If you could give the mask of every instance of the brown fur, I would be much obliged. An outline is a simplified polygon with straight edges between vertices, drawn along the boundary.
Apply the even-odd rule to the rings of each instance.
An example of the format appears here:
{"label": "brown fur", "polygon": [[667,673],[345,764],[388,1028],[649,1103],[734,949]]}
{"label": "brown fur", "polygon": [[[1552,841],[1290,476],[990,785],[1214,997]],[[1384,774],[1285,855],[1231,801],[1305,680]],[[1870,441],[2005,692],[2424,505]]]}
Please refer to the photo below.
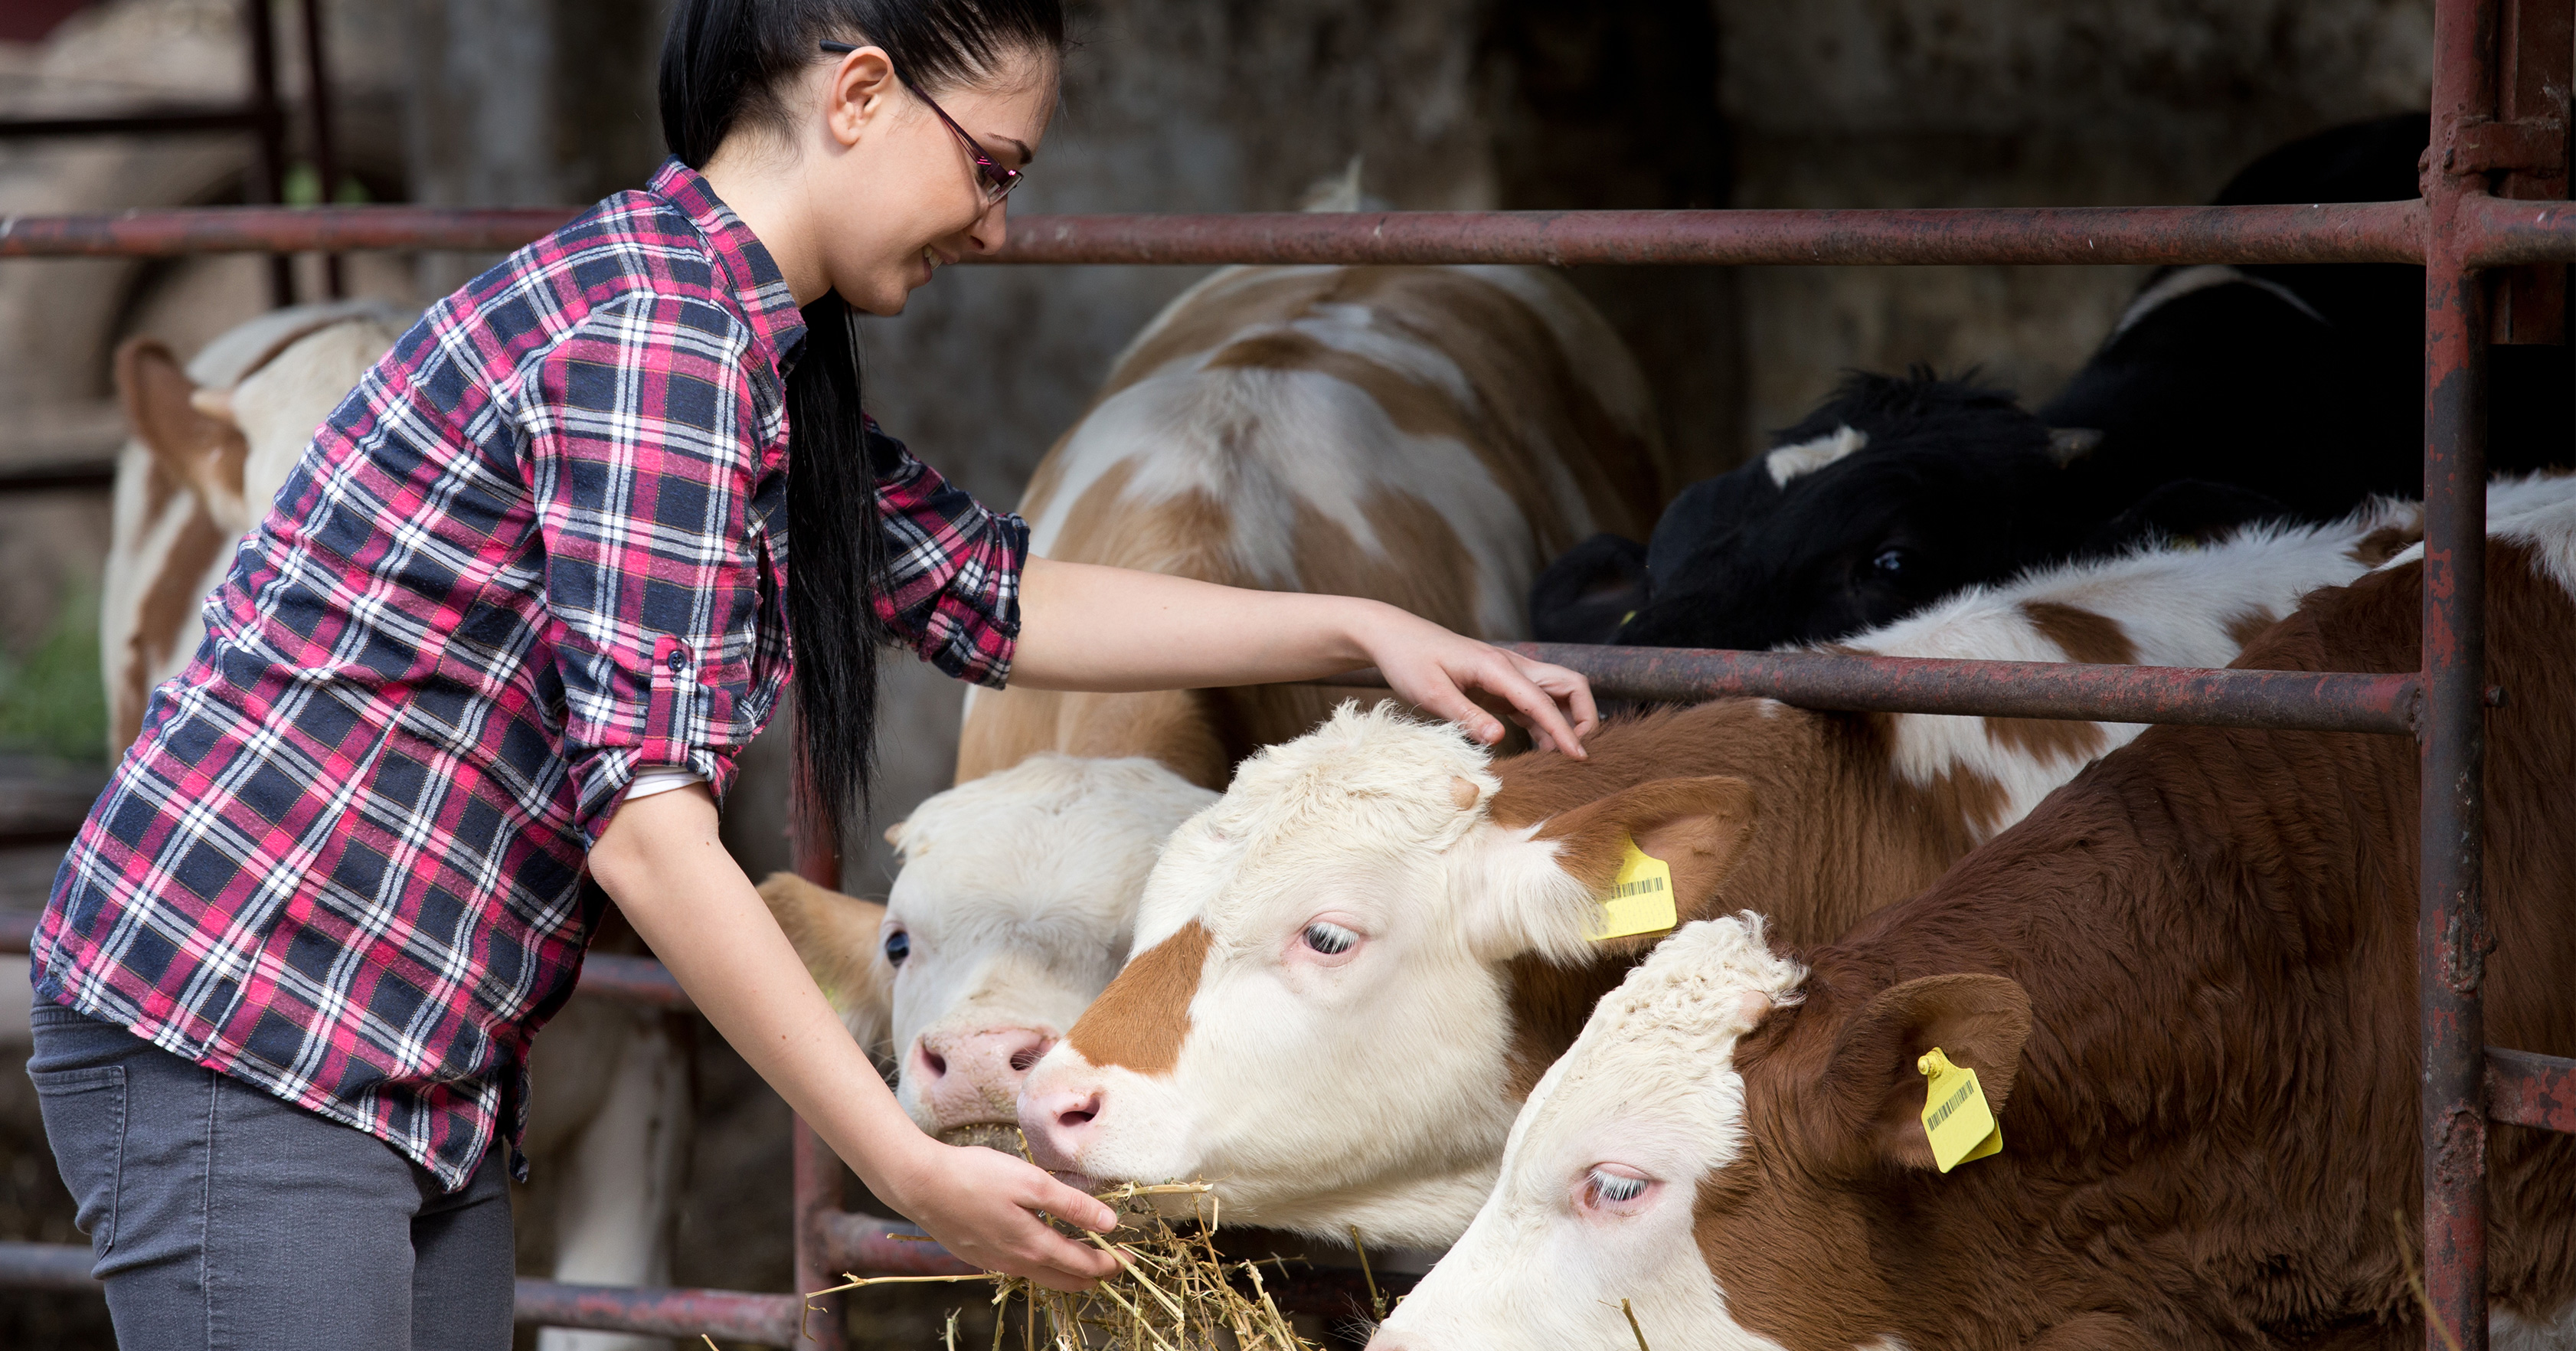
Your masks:
{"label": "brown fur", "polygon": [[183,629],[205,600],[203,582],[214,565],[236,542],[197,500],[160,561],[161,566],[140,598],[138,619],[128,641],[130,652],[111,712],[112,732],[119,747],[128,746],[139,736],[150,694],[151,674],[173,656]]}
{"label": "brown fur", "polygon": [[[1688,874],[1676,868],[1676,904],[1684,923],[1753,907],[1773,916],[1774,934],[1791,943],[1826,942],[1872,911],[1923,888],[1977,842],[1981,812],[1992,813],[1995,791],[1979,777],[1922,790],[1900,782],[1889,761],[1889,720],[1883,715],[1813,712],[1762,700],[1730,699],[1615,722],[1595,735],[1585,762],[1538,752],[1500,761],[1491,819],[1508,828],[1578,816],[1588,805],[1680,772],[1739,783],[1751,820],[1726,868]],[[1512,1089],[1522,1096],[1578,1035],[1593,1006],[1657,941],[1644,936],[1596,944],[1594,960],[1571,968],[1524,956],[1508,966]],[[1583,860],[1605,886],[1619,845],[1613,840],[1606,859]]]}
{"label": "brown fur", "polygon": [[2227,618],[2225,630],[2229,638],[2241,651],[2251,647],[2259,637],[2280,618],[2267,609],[2255,606]]}
{"label": "brown fur", "polygon": [[[2416,951],[2417,749],[2405,739],[2344,734],[2159,726],[2105,759],[1925,891],[1811,955],[1805,1004],[1776,1012],[1738,1047],[1750,1131],[1743,1158],[1706,1181],[1699,1198],[1698,1243],[1737,1320],[1794,1351],[1838,1351],[1889,1334],[1914,1347],[2420,1347],[2424,1334],[2389,1214],[2418,1208]],[[2496,946],[2484,969],[2489,1042],[2561,1056],[2576,1052],[2576,924],[2568,923],[2576,773],[2576,699],[2565,677],[2576,607],[2518,545],[2489,545],[2490,677],[2514,697],[2488,716],[2486,898]],[[1874,1001],[1904,982],[1965,973],[2001,979],[2027,994],[2031,1026],[2003,1112],[2004,1154],[1940,1176],[1868,1137],[1866,1124],[1922,1102],[1905,1039],[1867,1035]],[[2576,1139],[2500,1124],[2490,1131],[2490,1289],[2499,1306],[2538,1319],[2576,1298]],[[2266,670],[2405,671],[2417,668],[2422,570],[2412,565],[2318,593],[2236,663]]]}
{"label": "brown fur", "polygon": [[2078,607],[2048,601],[2025,601],[2019,607],[2040,635],[2059,647],[2070,662],[2100,664],[2135,664],[2136,648],[2117,619]]}
{"label": "brown fur", "polygon": [[[1549,488],[1556,465],[1580,488],[1597,528],[1641,535],[1660,504],[1661,445],[1624,431],[1577,375],[1538,313],[1485,282],[1442,268],[1356,268],[1246,274],[1173,315],[1118,362],[1092,406],[1179,360],[1208,353],[1211,369],[1323,372],[1364,390],[1408,433],[1451,437],[1470,447],[1529,522],[1533,555],[1542,560],[1576,542],[1568,508]],[[999,771],[1040,750],[1099,756],[1148,755],[1200,786],[1222,790],[1240,758],[1314,728],[1347,693],[1311,687],[1265,686],[1092,696],[1016,689],[980,696],[960,735],[959,783]],[[1344,527],[1298,502],[1292,532],[1298,589],[1380,599],[1470,635],[1485,636],[1478,616],[1476,563],[1434,502],[1382,493],[1362,505],[1384,555],[1362,549]],[[1110,466],[1070,508],[1048,554],[1055,559],[1160,572],[1240,587],[1277,588],[1283,579],[1251,575],[1232,559],[1229,504],[1200,492],[1144,503],[1128,499],[1133,461]],[[1475,392],[1468,402],[1292,332],[1242,333],[1340,304],[1370,305],[1378,323],[1415,337],[1457,361]],[[1042,515],[1062,490],[1061,439],[1034,475],[1021,512]]]}
{"label": "brown fur", "polygon": [[1194,918],[1153,947],[1133,957],[1106,991],[1089,1007],[1068,1034],[1068,1041],[1093,1066],[1121,1065],[1146,1076],[1170,1072],[1191,1024],[1187,1011],[1213,940],[1208,930]]}
{"label": "brown fur", "polygon": [[[881,959],[880,929],[886,906],[823,888],[793,873],[775,872],[759,885],[759,893],[824,994],[838,1011],[883,1008],[892,972]],[[883,1046],[869,1045],[870,1053],[883,1053]],[[877,1028],[875,1039],[883,1039],[884,1028]]]}

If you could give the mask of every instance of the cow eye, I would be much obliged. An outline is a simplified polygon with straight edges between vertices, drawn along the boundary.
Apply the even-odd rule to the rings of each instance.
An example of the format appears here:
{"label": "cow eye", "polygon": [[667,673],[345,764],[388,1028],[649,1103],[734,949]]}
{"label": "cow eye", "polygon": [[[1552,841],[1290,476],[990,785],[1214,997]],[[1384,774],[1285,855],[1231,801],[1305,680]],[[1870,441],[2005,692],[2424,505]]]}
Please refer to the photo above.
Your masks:
{"label": "cow eye", "polygon": [[1872,569],[1882,577],[1891,578],[1901,577],[1910,563],[1910,556],[1907,550],[1891,548],[1879,552],[1872,561]]}
{"label": "cow eye", "polygon": [[891,965],[899,966],[906,960],[911,946],[908,934],[899,930],[887,935],[884,941],[884,951],[887,959]]}
{"label": "cow eye", "polygon": [[1354,931],[1339,925],[1323,921],[1317,921],[1307,925],[1302,934],[1303,941],[1311,949],[1324,955],[1338,955],[1349,950],[1358,940],[1359,935]]}
{"label": "cow eye", "polygon": [[1651,1186],[1650,1180],[1595,1168],[1588,1173],[1585,1184],[1585,1204],[1593,1206],[1608,1204],[1615,1205],[1635,1200]]}

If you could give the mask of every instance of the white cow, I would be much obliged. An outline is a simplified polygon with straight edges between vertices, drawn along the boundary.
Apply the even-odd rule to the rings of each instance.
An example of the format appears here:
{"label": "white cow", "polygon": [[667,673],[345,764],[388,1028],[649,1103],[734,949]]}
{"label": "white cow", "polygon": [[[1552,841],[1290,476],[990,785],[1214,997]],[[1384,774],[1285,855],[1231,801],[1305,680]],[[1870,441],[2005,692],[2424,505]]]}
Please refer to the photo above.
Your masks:
{"label": "white cow", "polygon": [[[1371,596],[1488,640],[1523,636],[1526,587],[1545,559],[1596,530],[1637,530],[1656,506],[1662,451],[1642,379],[1614,333],[1564,280],[1538,270],[1488,267],[1250,267],[1221,270],[1174,301],[1122,353],[1096,401],[1041,462],[1022,505],[1037,553],[1048,558],[1171,573],[1234,586]],[[1329,714],[1335,695],[1306,686],[1100,694],[1005,689],[972,694],[960,738],[959,782],[891,833],[904,859],[889,913],[782,878],[764,890],[863,1040],[891,1033],[898,1095],[924,1129],[948,1136],[1014,1124],[1019,1080],[1115,973],[1154,845],[1258,748],[1302,734]]]}
{"label": "white cow", "polygon": [[[371,300],[277,310],[223,333],[183,367],[164,343],[132,339],[116,355],[116,382],[134,435],[119,455],[101,631],[114,753],[136,736],[151,689],[182,672],[204,638],[200,607],[230,565],[235,545],[280,491],[314,431],[409,324],[410,317]],[[534,1043],[529,1141],[531,1155],[566,1172],[557,1205],[555,1280],[610,1285],[662,1284],[669,1280],[670,1233],[692,1132],[691,1083],[686,1040],[667,1014],[575,999]],[[667,1340],[549,1329],[539,1336],[544,1351],[656,1351]]]}

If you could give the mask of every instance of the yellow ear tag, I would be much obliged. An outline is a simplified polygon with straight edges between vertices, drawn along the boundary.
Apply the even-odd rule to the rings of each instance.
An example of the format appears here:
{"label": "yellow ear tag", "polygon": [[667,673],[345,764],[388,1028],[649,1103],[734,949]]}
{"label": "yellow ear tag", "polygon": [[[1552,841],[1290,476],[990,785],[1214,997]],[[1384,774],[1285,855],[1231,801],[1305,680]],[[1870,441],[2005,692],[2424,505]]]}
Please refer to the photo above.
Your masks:
{"label": "yellow ear tag", "polygon": [[1917,1069],[1929,1078],[1928,1096],[1921,1116],[1939,1171],[1946,1174],[1959,1164],[1999,1153],[2003,1147],[2000,1128],[1988,1104],[1974,1070],[1952,1064],[1938,1047],[1918,1058]]}
{"label": "yellow ear tag", "polygon": [[1624,858],[1608,895],[1603,898],[1599,930],[1586,933],[1588,939],[1594,941],[1665,932],[1677,926],[1677,915],[1670,869],[1666,863],[1643,853],[1631,838],[1627,844]]}

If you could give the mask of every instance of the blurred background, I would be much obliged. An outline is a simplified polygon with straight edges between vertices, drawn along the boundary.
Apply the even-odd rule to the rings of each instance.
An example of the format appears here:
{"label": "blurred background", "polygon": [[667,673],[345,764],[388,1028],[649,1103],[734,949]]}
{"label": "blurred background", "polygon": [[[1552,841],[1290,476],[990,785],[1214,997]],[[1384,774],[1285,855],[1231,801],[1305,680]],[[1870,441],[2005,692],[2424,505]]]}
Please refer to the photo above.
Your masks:
{"label": "blurred background", "polygon": [[[1061,112],[1015,212],[1287,210],[1359,156],[1364,191],[1400,209],[2083,205],[2199,202],[2261,150],[2336,123],[2425,105],[2432,32],[2427,0],[1076,0]],[[326,0],[318,9],[333,160],[327,182],[311,133],[310,33],[299,4],[269,10],[286,134],[274,184],[243,131],[0,138],[0,216],[266,200],[573,206],[643,183],[663,155],[651,90],[665,0]],[[1845,367],[1978,369],[2037,403],[2082,362],[2138,284],[2135,268],[1579,268],[1572,274],[1638,354],[1687,479],[1726,469],[1806,411]],[[1033,465],[1078,413],[1127,337],[1201,273],[1194,268],[1018,267],[947,270],[902,316],[865,325],[872,411],[924,458],[996,506],[1015,503]],[[154,334],[181,355],[273,304],[280,284],[267,258],[234,255],[168,260],[0,260],[0,471],[106,465],[125,435],[108,372],[118,342]],[[75,486],[0,493],[0,911],[39,908],[61,846],[9,847],[9,814],[95,793],[108,761],[96,628],[110,513],[105,491]],[[0,0],[0,119],[72,118],[244,101],[255,81],[243,0]],[[673,1278],[681,1284],[783,1290],[788,1268],[784,1111],[711,1036],[696,1051],[703,1111]],[[848,889],[882,891],[888,867],[875,831],[950,780],[960,692],[923,666],[889,665],[881,821],[855,837]],[[0,1239],[76,1241],[23,1073],[22,997],[0,996]],[[473,276],[490,257],[369,253],[341,261],[343,289],[416,308]],[[762,747],[728,811],[728,838],[755,876],[785,864],[783,756]],[[93,1298],[0,1291],[0,1346],[108,1346],[103,1310]],[[299,257],[284,269],[297,299],[325,295],[324,260]],[[927,1312],[879,1328],[884,1345],[932,1345]],[[522,1270],[546,1270],[542,1241],[522,1247]],[[544,1210],[542,1174],[522,1210]]]}

